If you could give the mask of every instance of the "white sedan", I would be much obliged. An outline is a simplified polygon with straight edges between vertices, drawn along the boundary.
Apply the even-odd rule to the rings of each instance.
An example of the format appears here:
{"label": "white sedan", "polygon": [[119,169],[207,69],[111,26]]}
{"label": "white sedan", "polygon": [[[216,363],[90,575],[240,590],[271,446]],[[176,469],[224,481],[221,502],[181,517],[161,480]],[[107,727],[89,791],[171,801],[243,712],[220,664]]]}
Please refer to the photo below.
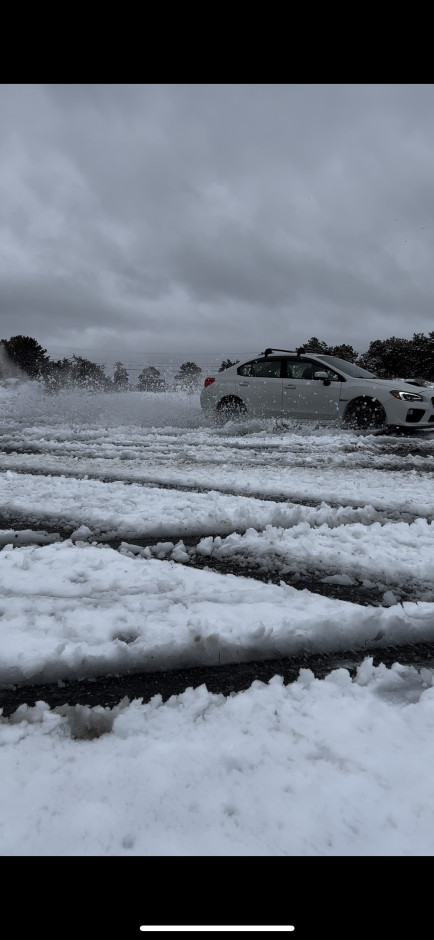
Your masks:
{"label": "white sedan", "polygon": [[269,348],[255,358],[235,364],[205,379],[200,398],[201,408],[221,422],[242,415],[247,417],[312,419],[325,423],[338,422],[345,426],[363,429],[408,428],[434,431],[434,389],[427,387],[419,387],[399,379],[382,379],[357,365],[333,356],[304,352],[301,348],[294,351]]}

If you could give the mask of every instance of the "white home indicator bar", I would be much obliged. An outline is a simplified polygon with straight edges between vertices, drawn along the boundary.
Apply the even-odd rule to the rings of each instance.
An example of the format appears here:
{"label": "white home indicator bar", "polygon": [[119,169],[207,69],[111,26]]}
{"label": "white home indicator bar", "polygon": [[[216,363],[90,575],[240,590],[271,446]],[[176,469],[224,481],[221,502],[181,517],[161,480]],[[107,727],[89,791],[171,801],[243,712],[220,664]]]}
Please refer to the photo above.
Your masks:
{"label": "white home indicator bar", "polygon": [[141,931],[160,931],[165,932],[182,931],[186,932],[193,931],[224,931],[228,932],[243,931],[258,931],[262,932],[277,931],[283,932],[286,931],[294,931],[294,926],[239,926],[157,926],[147,926],[143,925],[139,927]]}

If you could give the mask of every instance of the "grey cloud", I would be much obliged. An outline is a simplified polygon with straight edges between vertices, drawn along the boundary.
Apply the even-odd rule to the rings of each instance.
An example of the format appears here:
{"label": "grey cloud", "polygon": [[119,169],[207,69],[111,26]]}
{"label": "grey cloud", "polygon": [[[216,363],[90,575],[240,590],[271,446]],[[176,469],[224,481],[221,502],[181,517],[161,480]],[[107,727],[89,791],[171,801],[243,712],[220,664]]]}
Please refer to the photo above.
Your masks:
{"label": "grey cloud", "polygon": [[330,343],[347,342],[363,352],[374,339],[434,330],[433,311],[434,195],[432,157],[434,146],[434,85],[275,85],[247,84],[61,85],[0,85],[0,313],[3,339],[21,333],[34,336],[45,348],[55,341],[56,348],[81,340],[80,347],[104,351],[108,343],[132,355],[138,346],[210,349],[234,355],[241,346],[295,345],[315,334]]}

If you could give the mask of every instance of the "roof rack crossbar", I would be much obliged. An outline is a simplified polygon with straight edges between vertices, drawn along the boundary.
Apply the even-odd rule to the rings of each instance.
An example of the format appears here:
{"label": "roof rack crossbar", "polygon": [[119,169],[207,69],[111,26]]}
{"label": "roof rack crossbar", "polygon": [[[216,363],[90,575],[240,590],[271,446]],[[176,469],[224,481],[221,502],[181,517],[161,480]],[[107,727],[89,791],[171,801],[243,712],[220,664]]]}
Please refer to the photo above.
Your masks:
{"label": "roof rack crossbar", "polygon": [[[275,352],[294,353],[294,350],[283,349],[273,348],[266,348],[264,354],[267,358],[271,353]],[[300,347],[296,348],[295,352],[299,355],[305,351],[304,347]]]}

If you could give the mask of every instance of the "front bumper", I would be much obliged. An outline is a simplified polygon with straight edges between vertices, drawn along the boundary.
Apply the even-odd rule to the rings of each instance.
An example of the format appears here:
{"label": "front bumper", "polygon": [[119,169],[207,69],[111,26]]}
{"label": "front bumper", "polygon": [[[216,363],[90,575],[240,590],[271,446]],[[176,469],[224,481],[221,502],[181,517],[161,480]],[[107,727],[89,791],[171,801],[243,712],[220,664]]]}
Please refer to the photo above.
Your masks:
{"label": "front bumper", "polygon": [[434,429],[434,395],[431,400],[432,410],[425,407],[412,407],[408,408],[405,420],[407,424],[428,426],[426,427],[432,426]]}

